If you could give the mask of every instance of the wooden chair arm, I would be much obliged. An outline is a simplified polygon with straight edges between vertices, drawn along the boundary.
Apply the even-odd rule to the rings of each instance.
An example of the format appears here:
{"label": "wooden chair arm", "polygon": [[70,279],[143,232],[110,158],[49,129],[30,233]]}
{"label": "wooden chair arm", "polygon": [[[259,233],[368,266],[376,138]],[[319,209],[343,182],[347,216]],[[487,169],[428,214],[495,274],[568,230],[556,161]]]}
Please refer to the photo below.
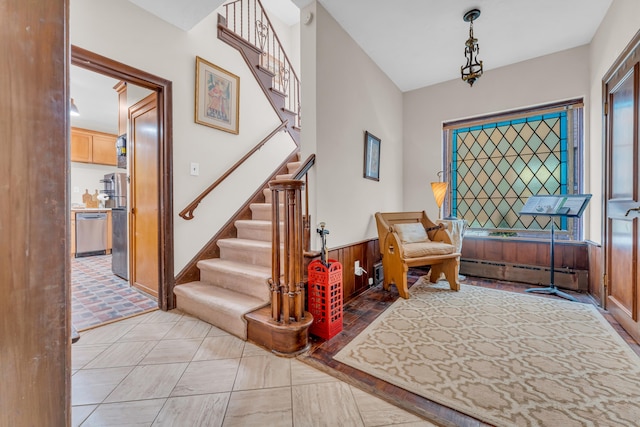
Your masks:
{"label": "wooden chair arm", "polygon": [[452,244],[453,241],[450,232],[448,231],[446,226],[445,226],[434,232],[433,238],[430,239],[433,241],[441,242],[445,243]]}

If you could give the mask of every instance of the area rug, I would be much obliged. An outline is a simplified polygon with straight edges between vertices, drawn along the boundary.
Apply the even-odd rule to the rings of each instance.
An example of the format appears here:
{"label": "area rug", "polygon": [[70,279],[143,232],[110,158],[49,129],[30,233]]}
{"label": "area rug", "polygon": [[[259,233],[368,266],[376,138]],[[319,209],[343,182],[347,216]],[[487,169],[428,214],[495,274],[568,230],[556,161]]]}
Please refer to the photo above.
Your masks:
{"label": "area rug", "polygon": [[398,300],[334,357],[338,361],[431,400],[497,426],[623,426],[638,425],[640,418],[640,359],[626,344],[593,306],[585,304],[464,285],[459,292],[450,291],[447,284],[430,284],[422,277],[410,290],[411,298]]}

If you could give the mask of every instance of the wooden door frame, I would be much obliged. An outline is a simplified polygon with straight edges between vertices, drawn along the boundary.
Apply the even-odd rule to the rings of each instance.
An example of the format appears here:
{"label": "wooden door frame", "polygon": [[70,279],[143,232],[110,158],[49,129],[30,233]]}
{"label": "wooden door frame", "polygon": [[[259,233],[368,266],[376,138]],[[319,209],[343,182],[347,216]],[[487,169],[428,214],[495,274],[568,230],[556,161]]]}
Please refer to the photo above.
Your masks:
{"label": "wooden door frame", "polygon": [[607,310],[607,303],[610,290],[608,268],[609,270],[608,259],[609,230],[607,202],[611,194],[610,189],[611,183],[608,179],[611,167],[610,162],[612,161],[610,148],[611,136],[609,125],[609,100],[608,87],[613,81],[618,80],[628,71],[629,62],[637,62],[640,57],[640,31],[638,31],[603,77],[602,82],[602,136],[603,140],[602,149],[602,168],[603,172],[602,177],[603,198],[602,203],[602,219],[603,223],[602,232],[602,251],[601,264],[603,267],[604,278],[601,286],[601,299],[603,308]]}
{"label": "wooden door frame", "polygon": [[158,112],[159,122],[158,129],[159,145],[158,149],[159,221],[158,237],[159,263],[159,278],[158,301],[159,309],[168,310],[175,307],[175,299],[173,293],[173,289],[175,281],[174,274],[173,204],[172,191],[173,187],[172,176],[172,82],[73,45],[71,45],[71,64],[92,71],[148,89],[157,93]]}

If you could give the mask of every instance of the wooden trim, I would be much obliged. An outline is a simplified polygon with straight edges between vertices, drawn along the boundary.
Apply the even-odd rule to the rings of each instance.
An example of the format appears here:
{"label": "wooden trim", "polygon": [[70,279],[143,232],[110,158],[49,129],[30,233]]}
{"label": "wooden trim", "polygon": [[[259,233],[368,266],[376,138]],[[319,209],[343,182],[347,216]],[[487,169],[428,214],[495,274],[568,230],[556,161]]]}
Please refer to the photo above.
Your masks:
{"label": "wooden trim", "polygon": [[161,252],[159,263],[159,279],[160,285],[158,299],[159,309],[168,310],[175,307],[175,299],[173,294],[174,280],[173,268],[174,262],[173,209],[173,160],[172,149],[173,145],[172,136],[172,82],[146,72],[78,47],[71,45],[71,64],[129,83],[137,85],[157,92],[159,123],[158,127],[159,143],[159,219],[158,242]]}
{"label": "wooden trim", "polygon": [[443,123],[443,130],[451,130],[459,128],[483,124],[489,120],[494,121],[504,121],[513,120],[528,116],[534,113],[548,113],[565,110],[570,107],[580,108],[584,106],[583,98],[576,98],[568,100],[556,102],[537,106],[518,109],[500,113],[483,115],[470,118],[452,121]]}
{"label": "wooden trim", "polygon": [[[610,226],[608,219],[609,215],[608,202],[610,195],[611,173],[612,173],[610,165],[611,157],[611,130],[609,127],[608,111],[610,106],[609,93],[610,87],[621,79],[629,70],[629,61],[636,61],[639,59],[633,57],[640,54],[640,29],[633,37],[615,61],[607,71],[602,78],[602,140],[604,144],[604,156],[602,156],[602,201],[601,205],[602,213],[602,233],[601,237],[602,243],[601,252],[600,256],[603,282],[600,287],[601,293],[600,297],[603,308],[608,309],[607,299],[609,290],[607,281],[605,279],[610,268],[607,258],[608,254],[607,249],[610,240],[609,236]],[[634,186],[634,191],[637,191],[637,186]],[[613,309],[616,304],[611,304]]]}
{"label": "wooden trim", "polygon": [[606,300],[605,294],[606,296],[603,277],[604,272],[603,263],[603,249],[601,245],[591,241],[587,241],[589,265],[588,274],[588,292],[594,299],[598,305],[602,306]]}
{"label": "wooden trim", "polygon": [[0,159],[0,198],[0,294],[0,369],[1,373],[0,426],[71,426],[71,366],[70,234],[70,197],[68,179],[70,170],[69,67],[68,0],[32,1],[9,0],[2,2],[3,30],[0,46],[4,58],[0,80],[0,87],[2,91],[0,137],[2,148]]}

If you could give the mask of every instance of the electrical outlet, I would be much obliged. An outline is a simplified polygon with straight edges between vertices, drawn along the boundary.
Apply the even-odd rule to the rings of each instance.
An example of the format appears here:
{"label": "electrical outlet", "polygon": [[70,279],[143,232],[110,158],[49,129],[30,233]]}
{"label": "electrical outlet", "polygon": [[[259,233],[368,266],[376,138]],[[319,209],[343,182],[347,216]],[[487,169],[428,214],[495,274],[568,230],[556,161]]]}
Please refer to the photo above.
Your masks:
{"label": "electrical outlet", "polygon": [[356,276],[362,276],[363,272],[365,272],[365,270],[360,266],[360,262],[361,261],[357,260],[354,265],[354,271]]}
{"label": "electrical outlet", "polygon": [[368,278],[368,284],[369,286],[373,286],[374,280],[373,278]]}
{"label": "electrical outlet", "polygon": [[199,163],[194,163],[193,161],[190,165],[190,174],[193,176],[198,176],[199,174]]}

